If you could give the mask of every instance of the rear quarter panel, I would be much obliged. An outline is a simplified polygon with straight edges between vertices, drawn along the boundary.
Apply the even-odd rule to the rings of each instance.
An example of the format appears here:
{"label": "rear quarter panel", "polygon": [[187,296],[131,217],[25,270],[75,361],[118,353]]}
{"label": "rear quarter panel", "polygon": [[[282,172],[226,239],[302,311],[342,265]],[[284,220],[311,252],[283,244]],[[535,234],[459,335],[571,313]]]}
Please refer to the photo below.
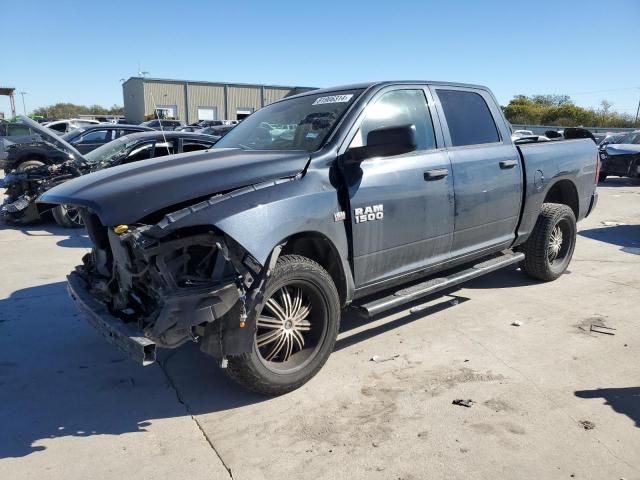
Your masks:
{"label": "rear quarter panel", "polygon": [[578,199],[578,220],[584,218],[587,213],[596,185],[595,177],[596,173],[598,153],[597,147],[591,139],[578,139],[574,140],[517,145],[523,160],[525,174],[524,205],[522,217],[518,231],[518,243],[525,241],[535,224],[545,198],[550,189],[559,181],[568,180],[572,182],[576,188]]}

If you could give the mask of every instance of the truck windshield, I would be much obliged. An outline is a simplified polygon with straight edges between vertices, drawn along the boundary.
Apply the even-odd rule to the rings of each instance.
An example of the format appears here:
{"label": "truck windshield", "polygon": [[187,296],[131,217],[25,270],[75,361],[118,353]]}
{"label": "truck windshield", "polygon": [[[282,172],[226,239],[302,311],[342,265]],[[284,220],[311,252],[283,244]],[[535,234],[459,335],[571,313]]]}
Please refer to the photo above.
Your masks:
{"label": "truck windshield", "polygon": [[343,115],[364,90],[346,90],[322,94],[306,95],[274,103],[259,110],[245,119],[217,142],[213,148],[240,148],[244,150],[304,150],[312,152],[320,148]]}

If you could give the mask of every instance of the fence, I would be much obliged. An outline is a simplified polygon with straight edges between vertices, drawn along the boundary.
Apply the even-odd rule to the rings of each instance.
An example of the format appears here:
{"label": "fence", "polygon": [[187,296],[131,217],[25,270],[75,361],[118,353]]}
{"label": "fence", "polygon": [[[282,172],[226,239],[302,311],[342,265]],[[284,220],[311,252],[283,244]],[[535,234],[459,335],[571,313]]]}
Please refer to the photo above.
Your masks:
{"label": "fence", "polygon": [[[532,125],[512,124],[513,130],[529,130],[538,135],[544,134],[548,130],[562,130],[566,127],[556,126]],[[602,133],[617,132],[623,133],[638,130],[638,128],[624,128],[602,127],[581,127],[588,130],[594,134]]]}

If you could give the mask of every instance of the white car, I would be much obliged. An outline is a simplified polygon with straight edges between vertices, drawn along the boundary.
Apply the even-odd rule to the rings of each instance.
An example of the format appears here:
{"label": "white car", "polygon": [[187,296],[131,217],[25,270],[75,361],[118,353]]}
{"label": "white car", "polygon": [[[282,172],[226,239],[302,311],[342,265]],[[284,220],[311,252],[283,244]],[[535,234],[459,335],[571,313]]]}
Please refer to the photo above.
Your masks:
{"label": "white car", "polygon": [[518,138],[532,136],[534,135],[532,131],[530,130],[514,130],[511,136],[512,140],[514,140]]}
{"label": "white car", "polygon": [[54,130],[57,134],[61,135],[69,132],[73,130],[81,127],[85,127],[90,125],[99,124],[98,120],[80,119],[66,119],[50,122],[44,123],[43,125],[50,129]]}

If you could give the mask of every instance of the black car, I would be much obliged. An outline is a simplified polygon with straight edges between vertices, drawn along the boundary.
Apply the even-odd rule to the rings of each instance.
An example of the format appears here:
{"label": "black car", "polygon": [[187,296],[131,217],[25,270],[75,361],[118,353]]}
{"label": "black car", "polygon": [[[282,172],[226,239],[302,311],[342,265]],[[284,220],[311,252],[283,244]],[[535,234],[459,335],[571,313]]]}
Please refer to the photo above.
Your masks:
{"label": "black car", "polygon": [[[67,158],[64,162],[51,165],[33,165],[22,171],[17,170],[5,176],[4,183],[6,190],[6,198],[0,209],[0,217],[13,223],[27,224],[40,219],[40,213],[35,205],[35,200],[47,190],[72,178],[110,167],[163,156],[209,149],[218,138],[206,135],[180,132],[161,132],[152,130],[124,136],[100,147],[85,155],[79,154],[69,143],[61,142],[58,147],[60,157]],[[65,227],[81,227],[82,223],[76,209],[61,204],[52,210],[53,216],[58,224]]]}
{"label": "black car", "polygon": [[76,151],[82,154],[87,153],[113,140],[132,133],[155,130],[148,127],[136,125],[119,125],[107,123],[78,128],[57,138],[42,128],[29,127],[36,135],[28,141],[14,144],[6,147],[6,158],[0,160],[0,166],[8,173],[14,169],[21,171],[30,168],[45,165],[53,165],[61,163],[69,159],[69,154],[61,151],[59,143],[60,137],[64,142],[73,146]]}
{"label": "black car", "polygon": [[87,153],[103,145],[123,136],[138,132],[153,131],[152,128],[140,125],[103,123],[100,124],[76,129],[62,136],[62,138],[71,144],[81,153]]}
{"label": "black car", "polygon": [[599,182],[606,180],[607,176],[612,175],[634,178],[640,178],[640,130],[625,134],[615,142],[599,145],[600,166]]}
{"label": "black car", "polygon": [[159,130],[170,131],[175,130],[183,126],[181,121],[175,120],[164,119],[160,120],[161,119],[156,119],[141,123],[140,125],[143,126],[149,127],[155,130]]}

